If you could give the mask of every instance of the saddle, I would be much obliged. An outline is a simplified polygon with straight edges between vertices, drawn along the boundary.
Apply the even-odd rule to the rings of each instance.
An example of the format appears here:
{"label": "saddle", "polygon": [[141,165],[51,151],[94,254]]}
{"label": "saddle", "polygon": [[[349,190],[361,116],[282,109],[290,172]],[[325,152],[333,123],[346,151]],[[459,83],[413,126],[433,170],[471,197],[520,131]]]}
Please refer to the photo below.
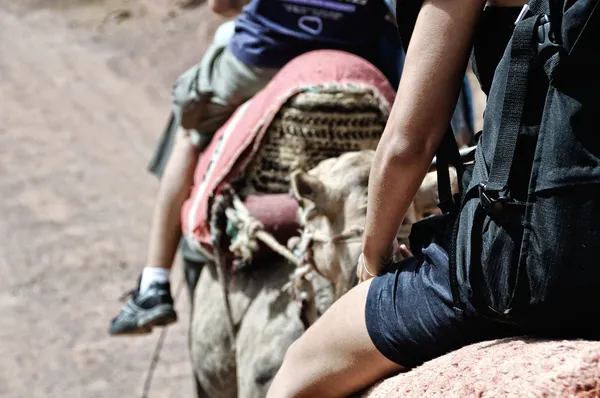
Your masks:
{"label": "saddle", "polygon": [[[263,230],[268,231],[282,244],[297,233],[297,203],[289,193],[290,188],[289,175],[296,169],[307,170],[313,168],[321,161],[351,151],[375,149],[385,126],[395,92],[383,74],[366,60],[345,52],[334,50],[318,50],[299,56],[286,65],[261,92],[238,108],[227,123],[218,131],[206,151],[201,155],[196,169],[194,186],[190,197],[185,203],[182,214],[183,233],[190,246],[209,259],[214,259],[214,244],[224,233],[231,248],[241,246],[241,240],[251,240],[228,222],[219,224],[214,222],[219,213],[240,211],[224,198],[233,195],[242,201],[247,211]],[[264,246],[253,243],[252,255],[244,255],[245,264],[270,253]]]}

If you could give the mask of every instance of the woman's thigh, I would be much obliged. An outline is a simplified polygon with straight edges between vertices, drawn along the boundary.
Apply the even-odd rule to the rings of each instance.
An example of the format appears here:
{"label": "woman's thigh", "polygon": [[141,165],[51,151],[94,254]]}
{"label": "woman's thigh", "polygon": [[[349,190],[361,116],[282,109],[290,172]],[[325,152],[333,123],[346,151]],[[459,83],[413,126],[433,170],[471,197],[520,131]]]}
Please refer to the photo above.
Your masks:
{"label": "woman's thigh", "polygon": [[391,361],[381,354],[372,342],[366,327],[365,305],[371,281],[367,281],[358,285],[332,305],[321,318],[304,333],[288,350],[282,366],[276,376],[267,396],[280,398],[289,397],[337,397],[346,396],[370,385],[387,375],[401,371],[402,367]]}
{"label": "woman's thigh", "polygon": [[509,336],[519,332],[490,322],[479,316],[472,306],[467,302],[462,310],[455,310],[449,278],[448,256],[440,246],[433,244],[422,251],[421,261],[413,257],[399,263],[397,270],[358,285],[339,300],[291,347],[275,380],[269,397],[330,397],[345,396],[362,389],[391,373],[411,368],[431,359],[471,343],[488,339]]}

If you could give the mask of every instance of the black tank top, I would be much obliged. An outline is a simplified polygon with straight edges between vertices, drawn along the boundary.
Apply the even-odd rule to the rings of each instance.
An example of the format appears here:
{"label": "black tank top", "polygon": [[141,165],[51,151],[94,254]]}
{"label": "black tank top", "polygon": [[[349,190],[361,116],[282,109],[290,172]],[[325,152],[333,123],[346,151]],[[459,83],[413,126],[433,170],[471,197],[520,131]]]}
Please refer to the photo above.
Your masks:
{"label": "black tank top", "polygon": [[[473,70],[476,75],[485,94],[489,93],[495,70],[512,35],[514,24],[520,12],[523,7],[492,7],[488,6],[484,10],[477,26],[473,45],[472,60]],[[423,1],[419,0],[397,0],[396,12],[398,27],[405,51],[408,46],[409,39],[414,29],[415,23]]]}
{"label": "black tank top", "polygon": [[520,7],[486,7],[478,24],[474,39],[472,55],[472,62],[473,70],[479,81],[483,92],[488,96],[496,68],[509,42],[513,32],[515,22],[522,8]]}

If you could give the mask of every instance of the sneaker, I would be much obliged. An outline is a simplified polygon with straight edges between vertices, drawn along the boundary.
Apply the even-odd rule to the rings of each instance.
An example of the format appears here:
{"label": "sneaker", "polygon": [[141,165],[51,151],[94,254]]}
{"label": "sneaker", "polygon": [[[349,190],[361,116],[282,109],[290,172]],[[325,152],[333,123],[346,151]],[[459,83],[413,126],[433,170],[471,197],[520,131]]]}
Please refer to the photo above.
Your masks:
{"label": "sneaker", "polygon": [[110,335],[133,335],[146,334],[151,332],[154,326],[165,326],[177,321],[177,315],[173,306],[173,299],[170,292],[170,284],[168,283],[154,283],[142,294],[139,293],[139,284],[137,289],[129,293],[131,297],[122,309],[118,316],[112,320],[109,331]]}

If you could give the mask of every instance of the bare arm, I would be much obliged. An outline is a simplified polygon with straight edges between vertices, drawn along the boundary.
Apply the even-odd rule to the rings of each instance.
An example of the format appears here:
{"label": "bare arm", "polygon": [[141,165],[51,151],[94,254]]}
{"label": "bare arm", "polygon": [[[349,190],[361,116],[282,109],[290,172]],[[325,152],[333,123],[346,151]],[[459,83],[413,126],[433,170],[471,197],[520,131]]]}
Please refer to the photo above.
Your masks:
{"label": "bare arm", "polygon": [[367,267],[373,272],[380,272],[383,260],[389,255],[389,250],[410,204],[428,170],[436,150],[452,116],[466,67],[474,29],[486,0],[426,0],[422,6],[408,50],[400,86],[387,124],[377,149],[369,180],[367,218],[363,246],[363,252]]}

